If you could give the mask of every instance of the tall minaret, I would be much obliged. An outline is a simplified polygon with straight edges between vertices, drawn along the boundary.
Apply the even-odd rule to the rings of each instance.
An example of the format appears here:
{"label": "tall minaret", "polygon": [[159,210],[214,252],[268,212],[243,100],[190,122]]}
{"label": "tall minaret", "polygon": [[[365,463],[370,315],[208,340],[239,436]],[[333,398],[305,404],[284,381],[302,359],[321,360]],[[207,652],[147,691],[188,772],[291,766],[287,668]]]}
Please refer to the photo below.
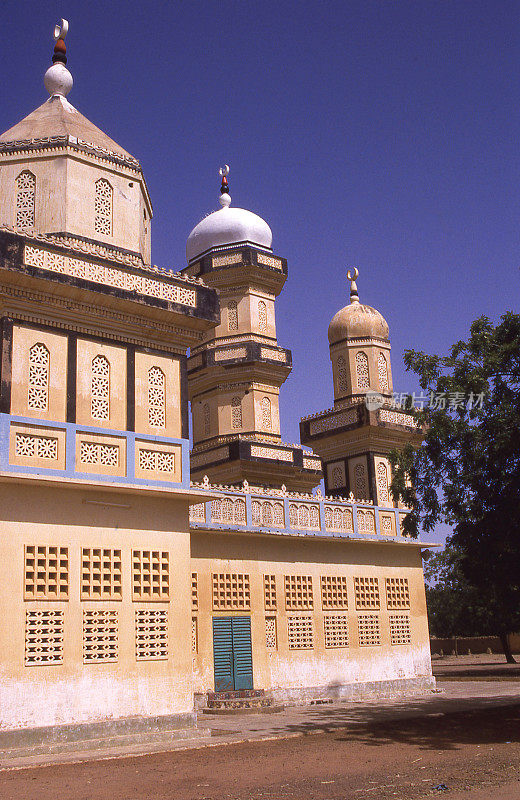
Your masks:
{"label": "tall minaret", "polygon": [[356,498],[370,500],[382,506],[394,506],[390,491],[391,471],[388,455],[392,450],[401,448],[410,440],[420,440],[413,417],[396,409],[392,401],[392,380],[388,323],[377,310],[360,302],[356,282],[360,272],[355,269],[346,274],[351,283],[350,302],[333,317],[328,332],[333,379],[334,407],[302,419],[300,426],[301,442],[311,447],[322,457],[326,494],[344,496],[352,492]]}
{"label": "tall minaret", "polygon": [[45,235],[66,245],[83,246],[87,250],[92,243],[103,248],[103,252],[135,266],[150,264],[152,208],[140,162],[81,114],[67,99],[73,85],[73,78],[66,65],[67,61],[65,38],[69,27],[66,19],[55,27],[53,62],[45,73],[44,82],[49,98],[30,114],[0,136],[0,225]]}
{"label": "tall minaret", "polygon": [[219,289],[221,323],[207,335],[203,344],[192,349],[188,364],[189,388],[193,426],[192,476],[197,480],[207,474],[212,481],[228,484],[241,484],[245,480],[252,484],[274,486],[286,485],[289,490],[308,491],[321,480],[320,461],[297,446],[281,442],[279,410],[279,389],[291,371],[291,352],[279,346],[276,338],[275,301],[287,278],[287,260],[272,254],[272,231],[263,219],[249,211],[231,206],[228,181],[229,168],[226,164],[220,171],[221,179],[220,209],[203,219],[192,231],[187,242],[187,274],[202,277],[206,285]]}

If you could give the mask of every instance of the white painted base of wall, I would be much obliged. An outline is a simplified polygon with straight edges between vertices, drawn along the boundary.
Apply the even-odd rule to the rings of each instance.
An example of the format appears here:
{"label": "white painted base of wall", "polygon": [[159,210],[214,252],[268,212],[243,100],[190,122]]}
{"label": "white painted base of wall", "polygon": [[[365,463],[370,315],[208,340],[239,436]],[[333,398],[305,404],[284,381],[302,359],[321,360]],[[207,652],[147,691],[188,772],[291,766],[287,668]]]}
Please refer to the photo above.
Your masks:
{"label": "white painted base of wall", "polygon": [[377,700],[422,695],[429,692],[435,688],[435,679],[431,676],[424,677],[345,684],[333,686],[329,685],[299,688],[287,688],[275,689],[271,692],[275,701],[287,705],[305,705],[317,700],[329,700],[333,702],[344,701]]}

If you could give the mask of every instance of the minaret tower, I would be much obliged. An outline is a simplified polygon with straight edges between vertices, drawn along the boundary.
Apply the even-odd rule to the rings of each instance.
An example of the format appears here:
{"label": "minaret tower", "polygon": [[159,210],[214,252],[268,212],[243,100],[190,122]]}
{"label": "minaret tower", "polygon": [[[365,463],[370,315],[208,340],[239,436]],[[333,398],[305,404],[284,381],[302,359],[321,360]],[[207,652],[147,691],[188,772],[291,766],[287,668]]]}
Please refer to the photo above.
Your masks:
{"label": "minaret tower", "polygon": [[391,368],[389,330],[387,322],[376,309],[360,303],[356,282],[360,272],[356,268],[346,274],[351,283],[350,304],[341,309],[332,319],[328,332],[333,377],[334,405],[332,409],[303,418],[300,424],[301,442],[311,447],[322,457],[326,494],[346,497],[351,491],[356,498],[370,500],[382,506],[394,506],[390,491],[391,470],[387,454],[394,449],[399,449],[411,440],[420,440],[413,418],[409,414],[396,410],[392,400],[393,389]]}
{"label": "minaret tower", "polygon": [[227,165],[220,170],[221,179],[220,209],[203,219],[192,231],[187,242],[187,274],[201,277],[208,286],[218,289],[221,313],[220,324],[206,335],[204,343],[192,349],[188,364],[189,388],[193,426],[192,477],[200,480],[206,473],[212,481],[228,484],[242,484],[244,480],[256,485],[280,486],[284,484],[291,490],[310,491],[321,479],[321,466],[318,458],[304,452],[300,446],[281,443],[278,390],[291,372],[291,351],[279,346],[276,338],[275,301],[287,278],[287,260],[272,254],[272,231],[263,219],[249,211],[232,207],[227,177],[230,169]]}
{"label": "minaret tower", "polygon": [[79,112],[67,99],[74,82],[68,67],[65,40],[69,26],[67,20],[62,20],[53,33],[55,42],[52,64],[45,73],[44,84],[49,96],[45,102],[0,136],[0,225],[14,228],[18,231],[42,234],[64,244],[87,248],[93,243],[105,253],[121,259],[122,251],[126,261],[138,267],[150,263],[152,206],[139,161]]}

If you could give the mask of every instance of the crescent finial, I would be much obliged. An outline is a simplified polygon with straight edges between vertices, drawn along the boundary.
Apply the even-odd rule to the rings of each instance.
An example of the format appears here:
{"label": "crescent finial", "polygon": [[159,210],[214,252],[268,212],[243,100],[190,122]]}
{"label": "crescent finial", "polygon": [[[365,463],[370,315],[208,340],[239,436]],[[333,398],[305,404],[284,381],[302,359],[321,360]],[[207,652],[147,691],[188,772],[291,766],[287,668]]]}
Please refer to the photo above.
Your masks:
{"label": "crescent finial", "polygon": [[54,38],[56,41],[60,39],[64,40],[68,32],[69,26],[69,22],[65,19],[61,18],[61,24],[56,24],[54,30]]}
{"label": "crescent finial", "polygon": [[229,165],[226,164],[218,170],[221,177],[227,177],[228,174],[229,176],[230,169]]}
{"label": "crescent finial", "polygon": [[348,270],[347,273],[347,279],[350,281],[356,281],[359,276],[359,270],[355,267],[353,268]]}
{"label": "crescent finial", "polygon": [[348,270],[347,273],[347,277],[351,284],[350,297],[351,303],[359,303],[359,297],[357,288],[356,281],[359,276],[359,270],[355,267]]}

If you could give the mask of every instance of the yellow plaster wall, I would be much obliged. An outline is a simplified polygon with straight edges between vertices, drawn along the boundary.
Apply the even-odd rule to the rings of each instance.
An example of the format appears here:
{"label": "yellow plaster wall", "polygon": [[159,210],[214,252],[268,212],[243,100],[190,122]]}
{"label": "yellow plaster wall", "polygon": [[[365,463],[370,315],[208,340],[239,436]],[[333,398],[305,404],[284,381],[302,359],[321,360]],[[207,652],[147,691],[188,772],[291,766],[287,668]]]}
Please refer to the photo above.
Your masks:
{"label": "yellow plaster wall", "polygon": [[[190,560],[186,501],[71,489],[66,486],[54,488],[0,483],[0,586],[0,726],[4,729],[100,720],[137,715],[158,715],[190,712],[194,706],[191,674],[190,591],[189,580]],[[24,548],[27,544],[67,547],[69,558],[69,600],[24,600]],[[80,601],[81,547],[121,549],[122,567],[122,600]],[[24,666],[25,632],[25,615],[27,610],[64,610],[63,665]],[[170,602],[132,602],[131,555],[133,549],[165,551],[169,553]],[[83,664],[83,610],[118,610],[118,662]],[[136,661],[134,617],[135,609],[168,609],[168,658],[160,661]]]}
{"label": "yellow plaster wall", "polygon": [[[66,417],[67,348],[67,335],[35,329],[15,324],[13,330],[12,374],[11,397],[11,413],[15,415],[31,417],[57,421],[65,421]],[[36,343],[41,343],[48,349],[50,358],[49,375],[48,410],[31,410],[28,406],[29,364],[29,350]]]}
{"label": "yellow plaster wall", "polygon": [[[198,627],[198,651],[193,658],[195,691],[204,692],[214,690],[212,616],[251,616],[254,688],[277,689],[316,687],[431,676],[431,665],[424,585],[420,550],[371,543],[325,542],[191,532],[191,569],[198,577],[198,611],[192,611]],[[359,646],[353,580],[357,576],[378,577],[382,610],[361,612],[378,614],[381,623],[382,646]],[[405,577],[409,579],[410,605],[410,613],[412,637],[412,645],[390,645],[389,612],[386,607],[385,577]],[[251,611],[213,611],[211,577],[213,572],[249,573],[251,588]],[[285,611],[284,575],[311,575],[313,583],[314,611]],[[348,610],[322,611],[320,575],[345,575],[348,580]],[[314,648],[310,650],[288,650],[287,619],[289,614],[296,616],[313,616]],[[325,614],[348,614],[350,647],[325,649],[323,619]],[[277,612],[264,610],[263,574],[276,575]],[[266,649],[265,616],[276,616],[278,643],[277,650]]]}
{"label": "yellow plaster wall", "polygon": [[[135,357],[135,429],[137,433],[165,436],[176,438],[181,438],[181,411],[180,388],[180,363],[178,359],[142,352],[136,352]],[[166,411],[164,427],[156,427],[149,424],[148,404],[148,370],[155,366],[159,367],[165,375],[166,393]]]}
{"label": "yellow plaster wall", "polygon": [[[76,423],[95,427],[122,430],[126,430],[127,378],[127,361],[126,348],[104,343],[78,338],[77,343],[76,407]],[[92,417],[91,408],[92,360],[99,355],[104,356],[110,363],[110,386],[109,419],[100,419]]]}

